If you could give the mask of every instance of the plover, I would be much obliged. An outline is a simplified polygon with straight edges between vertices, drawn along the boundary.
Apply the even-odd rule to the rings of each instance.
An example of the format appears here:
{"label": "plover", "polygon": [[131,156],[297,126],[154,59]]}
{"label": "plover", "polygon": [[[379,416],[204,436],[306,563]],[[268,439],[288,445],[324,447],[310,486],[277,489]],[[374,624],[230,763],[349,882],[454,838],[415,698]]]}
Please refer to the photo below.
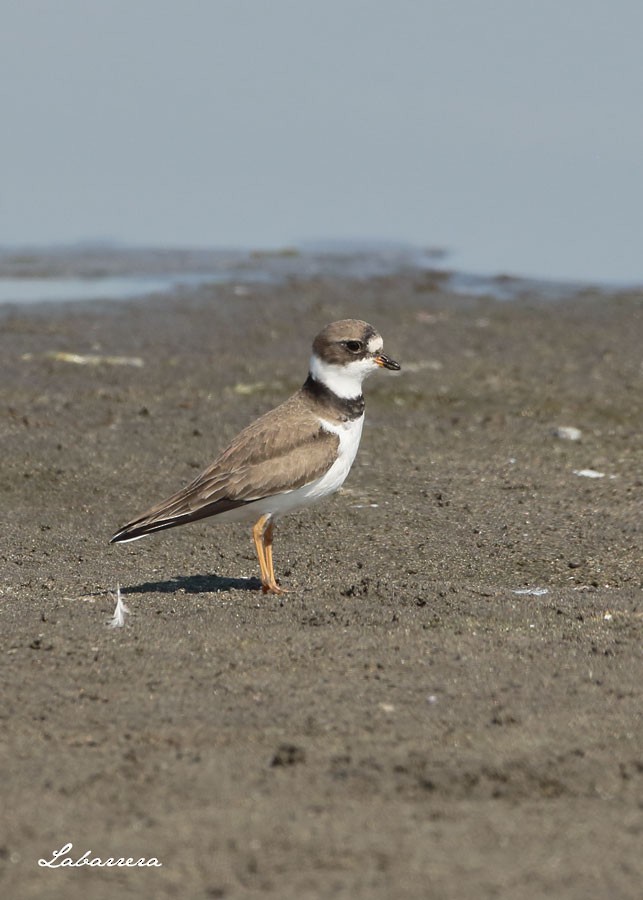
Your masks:
{"label": "plover", "polygon": [[114,534],[110,543],[131,541],[153,533],[208,517],[216,517],[218,522],[254,521],[252,534],[260,568],[263,593],[283,593],[275,578],[273,563],[273,535],[275,522],[282,515],[305,507],[338,490],[346,478],[355,458],[363,428],[365,403],[362,393],[362,381],[377,368],[400,370],[400,365],[382,353],[383,340],[376,330],[364,321],[348,319],[330,323],[314,339],[308,377],[300,390],[284,402],[247,426],[217,458],[214,462],[189,484],[131,521]]}

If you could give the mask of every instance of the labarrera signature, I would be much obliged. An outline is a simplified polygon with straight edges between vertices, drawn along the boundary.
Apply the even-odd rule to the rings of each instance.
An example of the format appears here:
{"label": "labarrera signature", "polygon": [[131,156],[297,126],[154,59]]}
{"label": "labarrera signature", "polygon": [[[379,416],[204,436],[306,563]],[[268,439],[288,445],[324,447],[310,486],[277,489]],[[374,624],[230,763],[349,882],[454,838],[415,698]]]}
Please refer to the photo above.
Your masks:
{"label": "labarrera signature", "polygon": [[138,859],[119,857],[109,857],[103,860],[100,856],[92,856],[92,851],[88,850],[81,856],[76,859],[69,855],[73,848],[73,844],[69,842],[57,850],[53,851],[51,859],[38,859],[38,865],[42,867],[54,868],[63,867],[80,867],[84,866],[99,867],[161,867],[162,863],[155,857],[148,859],[142,857]]}

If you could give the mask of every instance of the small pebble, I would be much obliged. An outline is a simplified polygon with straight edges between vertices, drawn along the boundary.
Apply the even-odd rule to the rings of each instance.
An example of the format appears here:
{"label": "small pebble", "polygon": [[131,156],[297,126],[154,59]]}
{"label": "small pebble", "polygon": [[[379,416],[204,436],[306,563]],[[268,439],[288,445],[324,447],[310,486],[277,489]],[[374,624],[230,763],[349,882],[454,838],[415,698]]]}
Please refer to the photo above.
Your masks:
{"label": "small pebble", "polygon": [[580,429],[570,426],[561,426],[553,429],[553,434],[556,438],[573,441],[580,441],[582,437],[582,433]]}

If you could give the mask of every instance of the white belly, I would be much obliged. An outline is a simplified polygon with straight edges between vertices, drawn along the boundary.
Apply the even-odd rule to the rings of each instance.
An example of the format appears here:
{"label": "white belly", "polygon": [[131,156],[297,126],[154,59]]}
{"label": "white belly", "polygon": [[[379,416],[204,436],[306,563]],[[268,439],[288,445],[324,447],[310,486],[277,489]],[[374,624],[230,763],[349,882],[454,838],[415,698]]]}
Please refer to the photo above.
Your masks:
{"label": "white belly", "polygon": [[324,430],[337,434],[339,438],[339,443],[337,459],[326,473],[322,477],[299,489],[295,493],[301,492],[302,497],[307,498],[307,502],[312,502],[333,493],[339,489],[347,477],[356,456],[360,441],[363,427],[364,414],[359,419],[337,426],[320,419]]}
{"label": "white belly", "polygon": [[276,517],[312,504],[335,492],[341,487],[347,476],[354,461],[360,442],[364,419],[363,414],[360,418],[337,426],[320,418],[323,429],[339,436],[338,456],[331,467],[323,476],[299,488],[254,501],[246,506],[217,515],[215,519],[222,523],[255,519],[266,513]]}

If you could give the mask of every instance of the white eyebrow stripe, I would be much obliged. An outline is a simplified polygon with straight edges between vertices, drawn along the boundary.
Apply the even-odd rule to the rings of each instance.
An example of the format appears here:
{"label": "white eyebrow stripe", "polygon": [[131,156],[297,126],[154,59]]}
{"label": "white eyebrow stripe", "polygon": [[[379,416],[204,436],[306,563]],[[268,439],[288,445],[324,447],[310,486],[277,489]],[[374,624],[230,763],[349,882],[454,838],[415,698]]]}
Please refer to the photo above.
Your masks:
{"label": "white eyebrow stripe", "polygon": [[378,335],[373,337],[368,341],[367,345],[369,352],[374,353],[382,350],[383,346],[383,340],[381,336]]}

